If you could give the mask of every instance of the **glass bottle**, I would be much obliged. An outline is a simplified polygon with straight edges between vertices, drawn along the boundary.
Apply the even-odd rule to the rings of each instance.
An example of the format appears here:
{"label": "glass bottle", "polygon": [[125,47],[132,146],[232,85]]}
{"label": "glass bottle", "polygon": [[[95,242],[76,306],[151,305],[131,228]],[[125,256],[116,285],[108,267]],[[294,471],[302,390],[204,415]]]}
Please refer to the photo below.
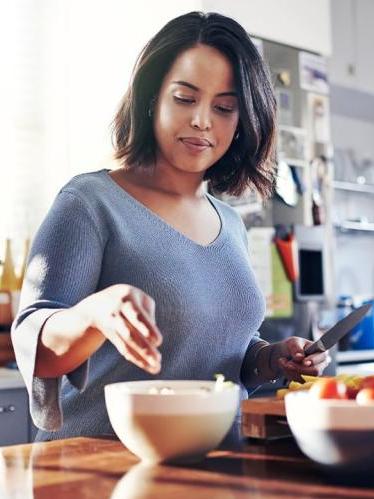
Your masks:
{"label": "glass bottle", "polygon": [[17,286],[18,290],[21,290],[23,282],[25,275],[27,264],[30,246],[30,240],[31,239],[27,238],[24,243],[24,249],[22,257],[22,261],[20,271],[17,280],[18,285]]}
{"label": "glass bottle", "polygon": [[0,281],[0,331],[9,331],[14,316],[13,311],[13,293],[17,293],[18,287],[17,277],[16,277],[12,255],[11,250],[11,243],[10,239],[6,239],[5,244],[5,252]]}

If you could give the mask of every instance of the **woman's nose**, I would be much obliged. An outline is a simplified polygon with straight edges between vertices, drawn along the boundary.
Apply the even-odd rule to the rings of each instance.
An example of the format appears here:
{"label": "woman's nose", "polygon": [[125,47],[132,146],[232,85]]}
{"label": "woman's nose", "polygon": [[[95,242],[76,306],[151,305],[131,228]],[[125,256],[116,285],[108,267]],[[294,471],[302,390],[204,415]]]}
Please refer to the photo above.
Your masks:
{"label": "woman's nose", "polygon": [[211,122],[210,110],[202,106],[198,106],[200,107],[196,108],[191,120],[191,126],[195,129],[196,129],[204,131],[210,130],[212,125]]}

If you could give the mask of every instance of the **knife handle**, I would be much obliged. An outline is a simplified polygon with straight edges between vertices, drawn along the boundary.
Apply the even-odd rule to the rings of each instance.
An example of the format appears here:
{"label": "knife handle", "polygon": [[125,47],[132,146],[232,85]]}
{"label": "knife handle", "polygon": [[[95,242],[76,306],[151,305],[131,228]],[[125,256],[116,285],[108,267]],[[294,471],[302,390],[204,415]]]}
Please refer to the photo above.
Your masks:
{"label": "knife handle", "polygon": [[[308,356],[315,353],[321,353],[326,351],[326,350],[323,344],[320,340],[317,340],[309,346],[304,350],[305,356]],[[288,361],[292,360],[292,358],[293,357],[289,356],[287,358]]]}
{"label": "knife handle", "polygon": [[318,340],[317,341],[313,343],[305,349],[305,355],[307,356],[316,353],[321,353],[326,351],[326,349],[323,344],[322,341]]}

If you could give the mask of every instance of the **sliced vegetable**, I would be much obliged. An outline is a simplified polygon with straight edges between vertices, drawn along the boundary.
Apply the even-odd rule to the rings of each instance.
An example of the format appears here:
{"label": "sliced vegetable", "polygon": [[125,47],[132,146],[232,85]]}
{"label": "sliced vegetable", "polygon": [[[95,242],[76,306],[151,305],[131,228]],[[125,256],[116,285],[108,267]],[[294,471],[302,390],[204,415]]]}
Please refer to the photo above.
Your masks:
{"label": "sliced vegetable", "polygon": [[362,405],[373,405],[374,403],[374,388],[362,388],[358,393],[356,397],[356,400],[357,404]]}
{"label": "sliced vegetable", "polygon": [[341,380],[334,378],[322,378],[315,382],[310,389],[309,393],[311,397],[318,399],[347,399],[347,385]]}

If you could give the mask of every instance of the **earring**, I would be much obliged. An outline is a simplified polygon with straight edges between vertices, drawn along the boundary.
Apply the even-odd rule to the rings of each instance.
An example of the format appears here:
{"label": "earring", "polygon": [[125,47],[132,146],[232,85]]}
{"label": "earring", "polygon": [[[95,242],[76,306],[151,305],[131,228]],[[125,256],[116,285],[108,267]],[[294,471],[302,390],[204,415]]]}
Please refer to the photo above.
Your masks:
{"label": "earring", "polygon": [[239,138],[239,130],[237,130],[234,136],[234,140],[238,140]]}

